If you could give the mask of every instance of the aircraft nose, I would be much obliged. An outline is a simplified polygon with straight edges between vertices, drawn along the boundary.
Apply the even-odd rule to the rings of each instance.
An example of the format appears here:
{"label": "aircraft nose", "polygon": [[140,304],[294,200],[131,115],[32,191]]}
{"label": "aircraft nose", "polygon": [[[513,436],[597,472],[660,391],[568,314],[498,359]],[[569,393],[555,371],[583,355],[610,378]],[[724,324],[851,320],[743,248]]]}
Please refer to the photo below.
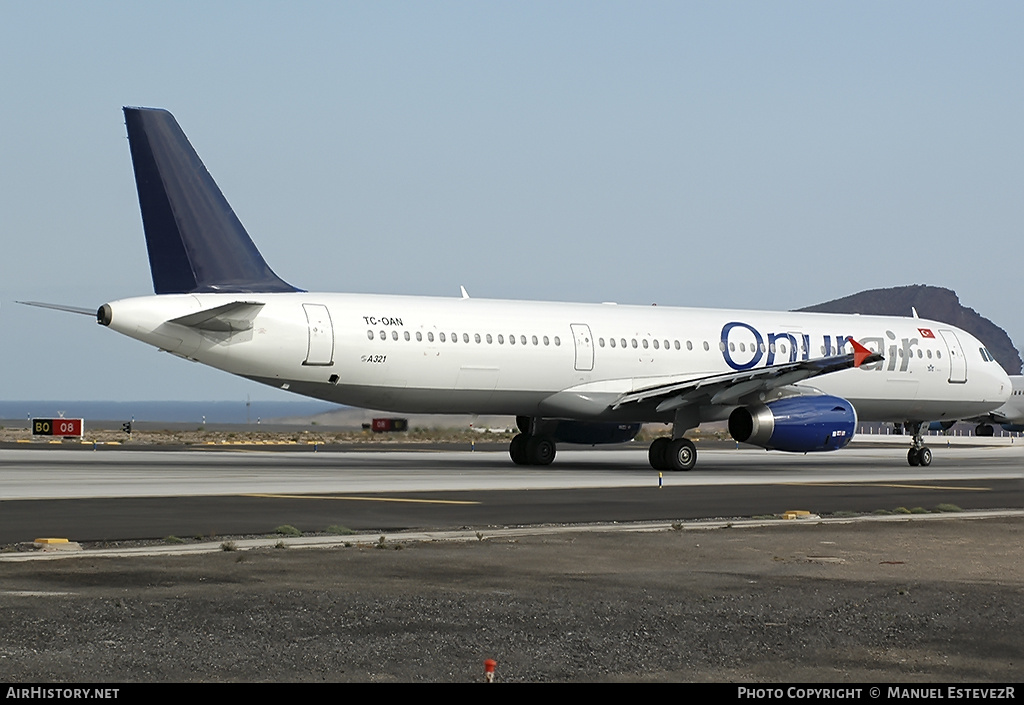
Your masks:
{"label": "aircraft nose", "polygon": [[996,391],[995,393],[999,401],[1006,402],[1010,397],[1012,393],[1012,384],[1008,375],[1002,367],[994,363],[994,370],[991,376],[993,387]]}

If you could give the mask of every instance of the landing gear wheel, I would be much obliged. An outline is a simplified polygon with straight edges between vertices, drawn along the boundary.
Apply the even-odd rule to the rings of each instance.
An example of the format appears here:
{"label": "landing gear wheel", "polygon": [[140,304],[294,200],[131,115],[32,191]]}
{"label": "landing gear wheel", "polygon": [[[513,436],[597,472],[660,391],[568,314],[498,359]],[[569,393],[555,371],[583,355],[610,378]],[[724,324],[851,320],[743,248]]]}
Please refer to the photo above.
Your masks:
{"label": "landing gear wheel", "polygon": [[908,463],[912,466],[918,467],[916,466],[926,467],[930,465],[932,461],[932,451],[928,448],[923,446],[920,448],[913,448],[908,451]]}
{"label": "landing gear wheel", "polygon": [[649,462],[652,468],[656,470],[670,470],[667,458],[668,448],[672,439],[665,437],[659,437],[652,442],[649,448]]}
{"label": "landing gear wheel", "polygon": [[524,465],[528,464],[526,447],[527,443],[527,437],[522,434],[518,434],[511,440],[509,448],[509,453],[512,460],[516,465]]}
{"label": "landing gear wheel", "polygon": [[671,440],[667,446],[666,461],[669,469],[676,471],[689,471],[694,467],[697,455],[695,446],[691,441],[685,438],[679,438]]}
{"label": "landing gear wheel", "polygon": [[526,452],[527,462],[532,465],[545,466],[549,465],[553,462],[556,452],[556,445],[552,438],[548,436],[532,436],[528,438],[526,445]]}

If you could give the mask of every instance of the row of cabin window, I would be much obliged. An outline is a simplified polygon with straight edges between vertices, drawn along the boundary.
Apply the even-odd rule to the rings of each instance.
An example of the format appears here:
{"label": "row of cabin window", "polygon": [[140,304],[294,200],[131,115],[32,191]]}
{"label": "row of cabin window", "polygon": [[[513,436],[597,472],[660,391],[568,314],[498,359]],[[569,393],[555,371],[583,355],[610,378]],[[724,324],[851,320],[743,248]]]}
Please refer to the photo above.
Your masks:
{"label": "row of cabin window", "polygon": [[[670,341],[666,339],[662,341],[655,339],[650,343],[645,339],[638,340],[632,337],[631,348],[649,348],[670,350]],[[763,354],[769,347],[772,353],[787,354],[786,344],[779,344],[777,351],[775,345],[767,346],[762,342],[758,347]],[[531,335],[530,340],[535,347],[542,342],[546,347],[552,343],[548,336]],[[487,344],[493,344],[494,340],[491,334],[482,335],[476,332],[472,338],[478,345],[485,340]],[[608,338],[609,348],[627,347],[627,339]],[[820,346],[821,355],[839,355],[839,349],[834,347],[830,349]],[[430,330],[426,334],[426,342],[434,342],[434,333]],[[504,344],[505,340],[503,334],[496,334],[497,344]],[[378,336],[380,340],[387,340],[387,331],[380,330]],[[413,335],[408,331],[403,331],[403,336],[406,341],[411,341]],[[682,348],[679,340],[674,340],[671,346],[678,351]],[[738,346],[740,352],[747,352],[747,343],[740,342]],[[399,332],[392,329],[391,334],[392,340],[399,341]],[[415,336],[417,342],[422,342],[424,337],[422,332],[416,331]],[[509,345],[516,345],[516,335],[508,335]],[[527,336],[520,334],[519,339],[522,345],[528,345]],[[470,335],[464,332],[461,337],[464,343],[470,343]],[[446,335],[442,332],[437,334],[439,342],[446,342]],[[458,342],[459,335],[453,332],[450,337],[451,342]],[[732,353],[737,351],[737,343],[729,343],[729,348]],[[599,347],[605,348],[606,341],[602,336],[598,341]],[[374,330],[367,330],[368,340],[374,340]],[[560,346],[560,336],[553,336],[554,346]],[[692,341],[686,341],[686,350],[693,351]],[[711,348],[707,341],[703,341],[703,349],[708,352]],[[719,351],[725,351],[725,342],[719,342]],[[932,359],[933,354],[931,349],[926,351],[928,359]],[[918,348],[918,358],[924,358],[924,352]],[[755,352],[755,346],[752,342],[749,346],[751,352]],[[935,351],[935,357],[941,359],[941,351]],[[904,351],[900,348],[899,356],[904,357]]]}
{"label": "row of cabin window", "polygon": [[[552,345],[552,339],[547,336],[532,335],[529,341],[526,335],[519,335],[519,344],[526,345],[530,342],[535,346],[542,344],[546,346]],[[426,332],[425,337],[423,332],[419,331],[412,334],[408,331],[403,331],[404,340],[411,341],[414,334],[416,342],[422,342],[425,338],[427,342],[435,342],[435,336],[432,331]],[[488,344],[493,344],[496,337],[489,334],[482,335],[476,332],[472,339],[477,344],[484,342]],[[449,338],[444,332],[439,332],[436,339],[440,342],[458,342],[459,334],[452,332]],[[391,340],[399,341],[399,334],[398,330],[391,330]],[[505,336],[501,334],[496,334],[497,344],[505,344]],[[513,345],[517,344],[516,335],[508,335],[508,344]],[[388,336],[386,330],[380,330],[378,336],[380,340],[386,340]],[[463,342],[468,344],[471,340],[469,333],[463,333],[461,337]],[[559,336],[553,336],[553,344],[558,347],[561,343]],[[367,336],[369,340],[373,340],[375,336],[373,330],[367,330]]]}

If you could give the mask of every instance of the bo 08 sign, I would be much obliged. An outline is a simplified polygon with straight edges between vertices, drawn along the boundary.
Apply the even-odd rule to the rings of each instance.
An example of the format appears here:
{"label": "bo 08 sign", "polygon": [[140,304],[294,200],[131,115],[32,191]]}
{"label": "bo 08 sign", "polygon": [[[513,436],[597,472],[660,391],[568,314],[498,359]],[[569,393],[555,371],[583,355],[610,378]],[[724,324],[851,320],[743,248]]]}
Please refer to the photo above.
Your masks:
{"label": "bo 08 sign", "polygon": [[71,419],[60,418],[56,419],[32,419],[33,435],[58,436],[82,436],[83,426],[83,419]]}

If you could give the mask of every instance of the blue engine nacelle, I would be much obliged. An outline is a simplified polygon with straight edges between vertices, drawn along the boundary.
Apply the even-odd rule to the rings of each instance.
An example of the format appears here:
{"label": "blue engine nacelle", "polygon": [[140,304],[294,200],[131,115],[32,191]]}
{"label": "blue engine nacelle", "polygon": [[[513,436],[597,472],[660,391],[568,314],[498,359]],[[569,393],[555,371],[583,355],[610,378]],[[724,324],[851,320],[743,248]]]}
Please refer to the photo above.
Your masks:
{"label": "blue engine nacelle", "polygon": [[559,420],[551,434],[557,441],[574,444],[589,445],[620,443],[631,441],[640,431],[642,423],[625,424],[606,422],[590,422],[567,420]]}
{"label": "blue engine nacelle", "polygon": [[945,421],[935,421],[931,422],[928,426],[928,430],[933,431],[946,431],[950,429],[956,422],[956,420],[949,420]]}
{"label": "blue engine nacelle", "polygon": [[856,413],[851,403],[840,397],[824,395],[787,397],[765,404],[736,408],[729,417],[729,431],[735,440],[770,449],[794,452],[809,452],[837,450],[847,445],[854,436],[856,424]]}

